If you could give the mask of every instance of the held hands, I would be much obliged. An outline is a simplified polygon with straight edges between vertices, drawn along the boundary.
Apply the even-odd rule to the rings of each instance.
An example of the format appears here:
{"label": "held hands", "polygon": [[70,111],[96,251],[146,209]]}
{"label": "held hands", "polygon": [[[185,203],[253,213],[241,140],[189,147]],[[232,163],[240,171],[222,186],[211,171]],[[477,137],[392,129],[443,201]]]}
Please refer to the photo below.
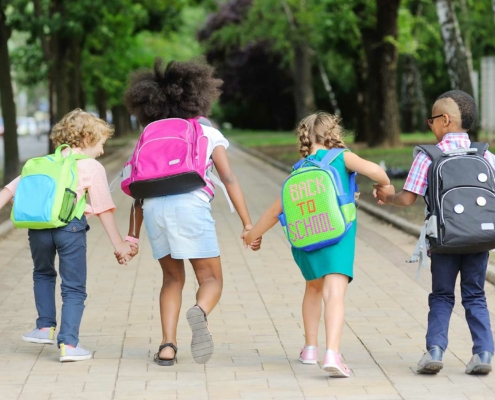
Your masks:
{"label": "held hands", "polygon": [[395,189],[393,185],[384,185],[374,184],[373,196],[378,200],[378,204],[383,205],[389,203],[390,203],[391,199],[395,194]]}
{"label": "held hands", "polygon": [[116,246],[114,254],[119,264],[127,265],[127,263],[139,252],[138,244],[127,242],[129,241],[122,241],[122,243]]}
{"label": "held hands", "polygon": [[246,248],[250,247],[253,251],[257,251],[260,249],[261,245],[262,237],[260,237],[250,243],[246,242],[245,238],[249,232],[253,227],[253,225],[251,224],[247,224],[244,228],[242,234],[241,233],[241,238],[243,241],[244,248]]}

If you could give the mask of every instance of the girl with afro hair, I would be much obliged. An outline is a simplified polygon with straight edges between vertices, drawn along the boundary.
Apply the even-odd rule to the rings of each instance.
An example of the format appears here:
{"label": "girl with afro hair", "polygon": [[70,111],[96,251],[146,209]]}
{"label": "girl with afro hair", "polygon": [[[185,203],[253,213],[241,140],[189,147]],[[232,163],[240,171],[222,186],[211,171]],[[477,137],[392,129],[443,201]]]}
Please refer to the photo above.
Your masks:
{"label": "girl with afro hair", "polygon": [[[199,285],[196,295],[196,304],[187,311],[187,318],[192,331],[191,352],[196,363],[206,363],[211,357],[213,350],[213,342],[207,326],[207,316],[217,304],[221,295],[223,283],[220,255],[214,220],[211,215],[210,198],[200,189],[189,193],[152,198],[136,201],[131,210],[129,233],[130,240],[137,242],[143,219],[155,259],[159,261],[163,274],[163,281],[160,296],[160,310],[163,339],[154,359],[158,365],[174,365],[177,359],[177,327],[185,280],[184,259],[190,260]],[[128,111],[137,117],[140,124],[144,126],[161,119],[172,118],[190,119],[209,115],[213,103],[220,95],[221,80],[214,77],[214,69],[201,59],[184,62],[170,61],[164,69],[162,59],[156,58],[153,70],[147,69],[132,73],[125,97],[125,101]],[[251,220],[240,185],[230,166],[227,150],[229,144],[226,138],[204,118],[199,118],[204,134],[208,139],[208,155],[211,159],[243,224],[243,234],[252,228]],[[261,239],[250,245],[255,250],[260,248]],[[121,261],[121,254],[115,254]]]}

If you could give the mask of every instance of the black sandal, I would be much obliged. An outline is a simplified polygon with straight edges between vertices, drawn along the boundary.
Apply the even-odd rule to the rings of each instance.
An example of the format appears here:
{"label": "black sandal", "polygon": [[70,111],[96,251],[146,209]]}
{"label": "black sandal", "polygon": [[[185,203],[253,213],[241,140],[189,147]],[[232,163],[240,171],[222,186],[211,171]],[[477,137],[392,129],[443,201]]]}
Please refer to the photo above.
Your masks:
{"label": "black sandal", "polygon": [[[164,344],[159,346],[159,350],[158,351],[154,356],[154,361],[160,366],[173,366],[177,361],[177,347],[172,343],[166,343]],[[160,352],[167,347],[171,347],[174,351],[174,357],[171,359],[163,359],[159,357]]]}

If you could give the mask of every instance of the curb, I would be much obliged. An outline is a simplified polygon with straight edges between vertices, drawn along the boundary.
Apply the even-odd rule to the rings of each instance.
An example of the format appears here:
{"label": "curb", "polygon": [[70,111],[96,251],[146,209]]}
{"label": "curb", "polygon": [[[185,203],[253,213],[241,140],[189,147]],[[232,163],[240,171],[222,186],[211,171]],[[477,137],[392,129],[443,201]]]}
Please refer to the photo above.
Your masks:
{"label": "curb", "polygon": [[[360,199],[357,204],[358,208],[370,215],[383,221],[388,223],[402,231],[415,237],[419,237],[421,232],[421,226],[412,223],[401,217],[393,215],[388,213],[382,208]],[[231,139],[229,139],[232,145],[242,151],[262,160],[263,161],[285,172],[291,173],[292,168],[286,165],[281,162],[270,157],[255,149],[245,147]],[[489,263],[487,267],[486,278],[487,281],[495,285],[495,266]]]}
{"label": "curb", "polygon": [[[115,164],[119,163],[121,158],[129,151],[133,150],[135,146],[135,143],[130,143],[123,146],[110,155],[105,159],[102,162],[103,165],[108,168],[112,167]],[[7,236],[15,227],[11,220],[9,219],[0,224],[0,238]]]}

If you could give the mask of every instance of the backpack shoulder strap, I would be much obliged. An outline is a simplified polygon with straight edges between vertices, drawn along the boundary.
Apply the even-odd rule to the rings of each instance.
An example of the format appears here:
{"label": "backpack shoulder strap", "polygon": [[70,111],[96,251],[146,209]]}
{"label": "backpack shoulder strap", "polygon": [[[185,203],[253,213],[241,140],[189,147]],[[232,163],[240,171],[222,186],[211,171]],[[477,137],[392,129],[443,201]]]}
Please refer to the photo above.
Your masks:
{"label": "backpack shoulder strap", "polygon": [[87,155],[74,153],[73,152],[72,157],[72,158],[76,160],[87,159],[91,157],[85,156]]}
{"label": "backpack shoulder strap", "polygon": [[294,171],[300,168],[305,161],[306,163],[306,159],[304,158],[300,160],[293,165],[292,170],[293,171]]}
{"label": "backpack shoulder strap", "polygon": [[415,147],[414,152],[414,156],[416,156],[419,152],[423,152],[430,157],[430,158],[432,162],[442,157],[445,154],[435,145],[420,145]]}
{"label": "backpack shoulder strap", "polygon": [[483,157],[485,153],[488,149],[489,148],[489,144],[488,143],[480,142],[474,142],[472,143],[471,144],[471,148],[476,148],[477,150],[477,154]]}
{"label": "backpack shoulder strap", "polygon": [[328,165],[336,159],[340,154],[349,150],[345,148],[332,148],[334,149],[330,149],[321,161],[322,164],[326,166]]}
{"label": "backpack shoulder strap", "polygon": [[206,117],[200,116],[195,119],[197,120],[199,124],[206,126],[213,127],[213,125]]}

